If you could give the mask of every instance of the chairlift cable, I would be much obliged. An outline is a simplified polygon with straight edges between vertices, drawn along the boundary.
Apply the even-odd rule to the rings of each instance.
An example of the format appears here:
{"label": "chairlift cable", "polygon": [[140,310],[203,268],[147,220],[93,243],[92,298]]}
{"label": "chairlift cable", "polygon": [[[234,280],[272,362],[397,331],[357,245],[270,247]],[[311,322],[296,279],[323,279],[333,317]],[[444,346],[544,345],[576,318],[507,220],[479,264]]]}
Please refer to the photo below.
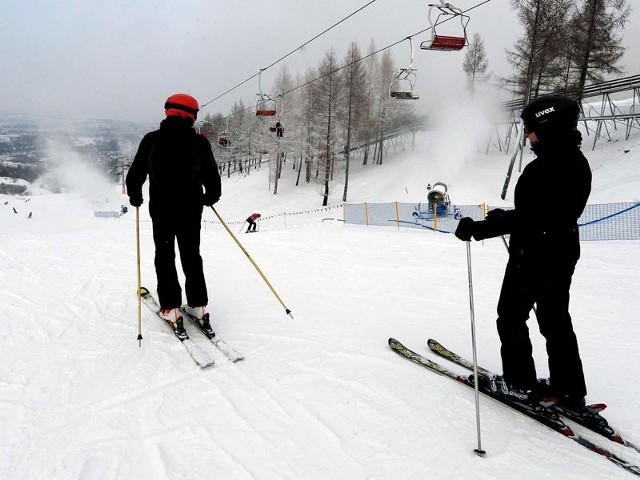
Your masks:
{"label": "chairlift cable", "polygon": [[[430,26],[424,29],[379,49],[350,63],[344,65],[332,71],[308,81],[276,96],[283,96],[305,87],[332,74],[359,62],[367,59],[399,44],[406,40],[422,34],[432,29],[432,27]],[[241,83],[210,101],[202,105],[203,107],[209,104],[243,84],[259,75],[260,71]],[[485,0],[467,9],[462,11],[462,13],[466,13],[492,1],[493,0]],[[252,110],[254,107],[253,105],[229,115],[225,118]],[[434,25],[436,26],[449,21],[453,19],[453,17],[449,17]],[[276,62],[266,68],[271,68]]]}
{"label": "chairlift cable", "polygon": [[369,2],[342,19],[332,25],[302,44],[272,63],[266,67],[259,70],[259,71],[235,86],[224,92],[213,99],[201,105],[201,108],[205,107],[211,103],[241,86],[256,77],[263,71],[267,70],[296,52],[302,49],[312,42],[358,13],[377,1],[378,0],[370,0]]}

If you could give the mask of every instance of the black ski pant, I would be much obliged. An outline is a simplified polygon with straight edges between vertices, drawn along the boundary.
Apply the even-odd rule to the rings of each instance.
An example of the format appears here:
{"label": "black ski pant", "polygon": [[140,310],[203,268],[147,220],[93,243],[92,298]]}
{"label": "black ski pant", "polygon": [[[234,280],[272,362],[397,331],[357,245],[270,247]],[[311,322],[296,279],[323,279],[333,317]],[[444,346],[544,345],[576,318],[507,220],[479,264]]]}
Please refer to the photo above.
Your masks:
{"label": "black ski pant", "polygon": [[182,305],[182,293],[175,262],[175,244],[177,240],[182,268],[185,276],[185,287],[187,302],[190,306],[206,306],[208,302],[207,290],[203,270],[203,265],[199,250],[200,243],[201,213],[171,218],[160,216],[153,216],[153,235],[155,246],[155,264],[157,279],[157,289],[161,308],[175,308]]}
{"label": "black ski pant", "polygon": [[512,259],[508,262],[498,304],[497,328],[501,341],[501,352],[504,378],[514,386],[522,388],[534,388],[538,382],[533,357],[533,351],[526,322],[535,304],[540,333],[545,337],[551,388],[557,395],[585,396],[587,392],[584,375],[577,342],[569,312],[569,291],[575,264],[558,258],[553,261],[546,260],[523,263]]}

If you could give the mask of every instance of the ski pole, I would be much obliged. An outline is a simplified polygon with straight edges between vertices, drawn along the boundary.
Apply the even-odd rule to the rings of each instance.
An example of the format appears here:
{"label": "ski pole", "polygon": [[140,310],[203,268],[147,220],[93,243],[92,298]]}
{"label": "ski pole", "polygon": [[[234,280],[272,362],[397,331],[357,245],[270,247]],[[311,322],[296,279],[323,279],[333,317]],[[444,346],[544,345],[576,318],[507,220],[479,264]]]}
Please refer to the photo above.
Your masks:
{"label": "ski pole", "polygon": [[142,336],[141,305],[141,277],[140,254],[140,249],[139,214],[139,207],[136,207],[136,241],[137,273],[137,286],[138,308],[138,335],[137,339],[139,343],[139,347],[141,347]]}
{"label": "ski pole", "polygon": [[240,234],[242,231],[244,227],[245,222],[246,224],[246,219],[241,226],[237,233]]}
{"label": "ski pole", "polygon": [[487,453],[482,449],[481,442],[480,414],[479,403],[479,390],[478,379],[477,356],[474,306],[472,277],[471,254],[470,239],[466,243],[468,272],[469,292],[471,327],[472,346],[473,354],[473,366],[476,414],[477,436],[478,447],[473,451],[480,456],[484,456]]}
{"label": "ski pole", "polygon": [[220,221],[221,223],[236,243],[249,260],[265,282],[276,298],[279,302],[285,309],[286,314],[293,318],[293,316],[290,309],[286,307],[286,306],[269,281],[249,254],[229,228],[217,211],[212,205],[211,207],[214,213]]}

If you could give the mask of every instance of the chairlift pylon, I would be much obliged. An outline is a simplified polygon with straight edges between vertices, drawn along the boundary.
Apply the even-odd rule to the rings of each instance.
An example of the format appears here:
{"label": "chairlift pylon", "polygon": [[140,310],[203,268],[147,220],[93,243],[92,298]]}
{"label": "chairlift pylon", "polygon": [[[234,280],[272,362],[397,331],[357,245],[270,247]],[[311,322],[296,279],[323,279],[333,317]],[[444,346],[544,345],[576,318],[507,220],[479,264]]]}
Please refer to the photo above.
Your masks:
{"label": "chairlift pylon", "polygon": [[408,67],[396,69],[393,74],[393,79],[389,87],[389,97],[391,98],[407,100],[414,100],[419,99],[419,95],[414,92],[414,88],[417,77],[415,73],[417,69],[413,67],[413,59],[414,55],[413,42],[411,37],[407,37],[411,48],[411,60]]}
{"label": "chairlift pylon", "polygon": [[276,101],[272,99],[269,95],[262,92],[261,83],[261,75],[263,70],[261,69],[259,73],[259,93],[257,94],[256,111],[256,116],[275,116],[277,112],[276,111]]}
{"label": "chairlift pylon", "polygon": [[[455,51],[461,50],[469,44],[466,30],[470,17],[464,14],[462,10],[450,3],[440,0],[440,4],[429,4],[428,16],[431,27],[431,39],[421,42],[420,48],[424,50]],[[458,35],[443,35],[438,33],[436,27],[440,24],[454,17],[460,17],[461,30],[462,36]],[[438,13],[434,20],[434,7]]]}

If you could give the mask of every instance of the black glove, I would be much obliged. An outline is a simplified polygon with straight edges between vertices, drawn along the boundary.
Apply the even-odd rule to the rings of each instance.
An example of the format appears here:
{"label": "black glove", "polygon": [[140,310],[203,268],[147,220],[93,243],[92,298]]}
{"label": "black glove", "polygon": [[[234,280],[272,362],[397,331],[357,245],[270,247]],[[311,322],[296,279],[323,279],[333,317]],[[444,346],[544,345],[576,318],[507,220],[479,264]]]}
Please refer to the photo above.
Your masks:
{"label": "black glove", "polygon": [[217,197],[212,194],[208,192],[203,195],[203,204],[204,206],[208,206],[210,207],[217,203],[219,199],[219,195]]}
{"label": "black glove", "polygon": [[136,207],[140,207],[143,203],[143,199],[142,194],[129,194],[129,201],[131,206]]}
{"label": "black glove", "polygon": [[469,241],[473,235],[475,231],[476,222],[472,218],[468,217],[463,217],[459,222],[455,232],[455,236],[459,239],[463,241]]}
{"label": "black glove", "polygon": [[490,210],[487,214],[485,219],[490,222],[499,220],[503,217],[505,213],[506,213],[504,209],[499,208],[495,208],[495,209]]}

